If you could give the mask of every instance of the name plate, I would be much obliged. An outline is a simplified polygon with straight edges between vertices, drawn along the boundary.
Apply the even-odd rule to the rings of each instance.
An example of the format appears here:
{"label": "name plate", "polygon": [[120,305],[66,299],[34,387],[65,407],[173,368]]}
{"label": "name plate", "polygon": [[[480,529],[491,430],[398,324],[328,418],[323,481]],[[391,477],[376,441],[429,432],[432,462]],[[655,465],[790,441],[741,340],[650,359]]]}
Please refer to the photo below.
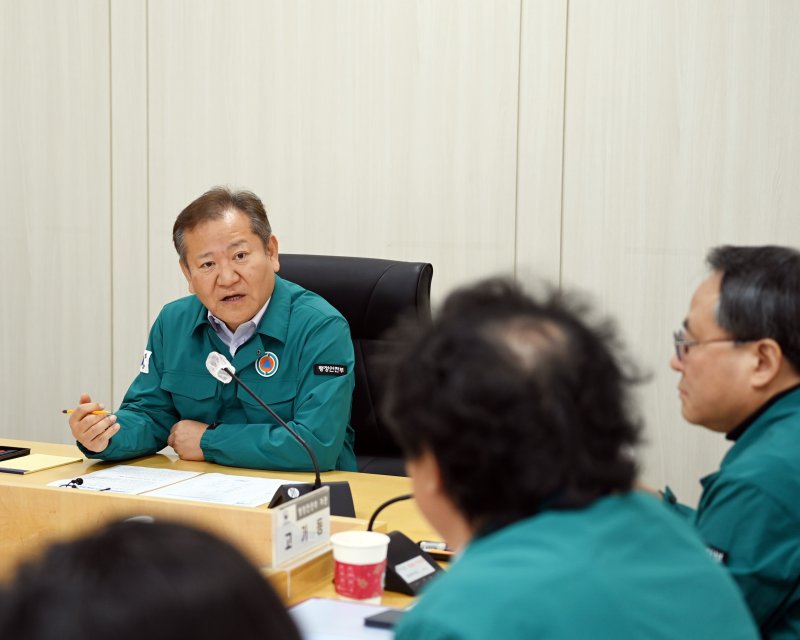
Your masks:
{"label": "name plate", "polygon": [[319,547],[326,545],[330,539],[330,489],[326,485],[318,489],[278,506],[272,509],[272,551],[273,567],[277,568],[286,564],[297,557]]}

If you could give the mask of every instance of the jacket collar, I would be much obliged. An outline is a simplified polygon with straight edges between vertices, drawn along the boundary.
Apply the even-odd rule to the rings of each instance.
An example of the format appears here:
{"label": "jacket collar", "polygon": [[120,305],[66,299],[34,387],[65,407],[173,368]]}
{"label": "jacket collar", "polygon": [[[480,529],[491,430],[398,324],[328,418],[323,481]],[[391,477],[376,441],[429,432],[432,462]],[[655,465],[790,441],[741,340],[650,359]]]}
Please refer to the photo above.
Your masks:
{"label": "jacket collar", "polygon": [[285,344],[287,339],[288,334],[291,298],[290,292],[285,281],[276,274],[275,277],[275,284],[269,305],[256,330],[257,333],[268,336]]}
{"label": "jacket collar", "polygon": [[[736,442],[754,423],[772,407],[782,400],[785,397],[800,389],[800,383],[775,395],[746,419],[738,426],[726,434],[726,439]],[[800,398],[800,393],[797,397]]]}
{"label": "jacket collar", "polygon": [[[727,437],[735,442],[722,461],[721,468],[728,465],[761,440],[762,435],[766,433],[775,423],[782,421],[792,427],[797,425],[793,422],[786,423],[786,418],[800,413],[800,384],[774,396],[736,429],[729,433]],[[785,425],[776,425],[781,427]]]}

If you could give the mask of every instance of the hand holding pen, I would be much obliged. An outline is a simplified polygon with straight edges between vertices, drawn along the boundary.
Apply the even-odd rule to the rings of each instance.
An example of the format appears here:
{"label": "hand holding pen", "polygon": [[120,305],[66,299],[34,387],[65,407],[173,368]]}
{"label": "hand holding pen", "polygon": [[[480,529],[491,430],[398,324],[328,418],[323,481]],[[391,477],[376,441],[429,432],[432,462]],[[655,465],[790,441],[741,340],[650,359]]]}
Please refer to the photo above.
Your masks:
{"label": "hand holding pen", "polygon": [[84,393],[80,396],[78,408],[63,411],[69,414],[69,424],[73,435],[77,441],[89,450],[96,453],[105,450],[110,440],[119,430],[120,426],[116,422],[116,416],[105,410],[103,403],[92,402],[89,394]]}

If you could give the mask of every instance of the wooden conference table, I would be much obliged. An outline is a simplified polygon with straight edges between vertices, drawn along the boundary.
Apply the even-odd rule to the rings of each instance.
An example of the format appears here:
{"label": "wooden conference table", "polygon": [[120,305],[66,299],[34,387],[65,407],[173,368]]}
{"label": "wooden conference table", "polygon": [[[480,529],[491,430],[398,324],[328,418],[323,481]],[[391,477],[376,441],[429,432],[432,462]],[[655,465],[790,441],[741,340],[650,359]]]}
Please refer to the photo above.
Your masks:
{"label": "wooden conference table", "polygon": [[[297,482],[313,481],[313,473],[275,472],[227,467],[205,462],[184,462],[174,455],[158,454],[124,462],[108,463],[83,458],[78,462],[23,475],[0,472],[0,582],[9,577],[20,560],[41,550],[45,544],[75,537],[111,520],[141,515],[180,521],[209,530],[233,543],[266,573],[278,592],[290,605],[312,596],[336,597],[332,582],[332,560],[330,552],[288,568],[271,569],[271,511],[264,507],[250,508],[139,496],[86,491],[46,486],[56,480],[77,477],[101,469],[121,464],[158,468],[287,479]],[[334,471],[322,474],[324,481],[349,481],[354,498],[356,519],[331,516],[331,532],[366,528],[369,517],[383,501],[411,491],[410,479],[401,477]],[[422,516],[413,500],[390,505],[380,516],[374,528],[380,531],[399,529],[414,540],[439,539]],[[76,446],[26,441],[1,438],[2,445],[31,447],[31,452],[65,456],[83,456]],[[410,602],[410,597],[386,592],[381,603],[387,606],[404,606]]]}

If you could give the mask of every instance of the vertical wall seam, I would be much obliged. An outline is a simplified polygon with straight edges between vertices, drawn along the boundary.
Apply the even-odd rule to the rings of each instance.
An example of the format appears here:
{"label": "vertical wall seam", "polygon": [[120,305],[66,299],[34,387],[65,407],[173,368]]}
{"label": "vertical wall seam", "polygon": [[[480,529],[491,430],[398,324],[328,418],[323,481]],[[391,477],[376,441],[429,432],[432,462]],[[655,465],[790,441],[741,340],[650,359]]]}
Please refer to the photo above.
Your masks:
{"label": "vertical wall seam", "polygon": [[113,70],[114,58],[113,54],[112,13],[112,0],[108,0],[108,78],[109,100],[108,104],[109,114],[109,229],[110,239],[109,243],[110,251],[110,292],[109,296],[110,304],[110,398],[112,406],[116,406],[116,400],[114,396],[115,384],[115,292],[114,282],[116,276],[114,242],[114,148],[114,102]]}
{"label": "vertical wall seam", "polygon": [[145,306],[147,315],[146,324],[149,328],[151,313],[151,267],[152,259],[150,242],[151,234],[151,191],[150,144],[151,140],[150,127],[150,66],[149,11],[150,1],[146,0],[145,5],[145,118],[146,134],[145,147],[146,195],[145,228],[146,232],[145,245],[145,251],[147,258],[145,293],[146,297]]}
{"label": "vertical wall seam", "polygon": [[564,201],[565,179],[566,134],[567,122],[567,87],[568,65],[570,0],[566,0],[565,20],[564,31],[565,35],[564,42],[564,61],[563,82],[562,105],[562,130],[561,153],[561,175],[559,233],[559,262],[558,285],[559,289],[563,288],[564,252]]}
{"label": "vertical wall seam", "polygon": [[519,5],[518,50],[517,106],[516,112],[515,159],[515,194],[513,228],[513,259],[512,263],[513,267],[512,273],[515,280],[517,279],[518,271],[519,249],[519,239],[518,235],[519,227],[519,203],[520,181],[520,140],[521,130],[520,126],[521,120],[521,108],[522,100],[521,96],[522,84],[522,67],[523,7],[525,0],[520,0]]}

